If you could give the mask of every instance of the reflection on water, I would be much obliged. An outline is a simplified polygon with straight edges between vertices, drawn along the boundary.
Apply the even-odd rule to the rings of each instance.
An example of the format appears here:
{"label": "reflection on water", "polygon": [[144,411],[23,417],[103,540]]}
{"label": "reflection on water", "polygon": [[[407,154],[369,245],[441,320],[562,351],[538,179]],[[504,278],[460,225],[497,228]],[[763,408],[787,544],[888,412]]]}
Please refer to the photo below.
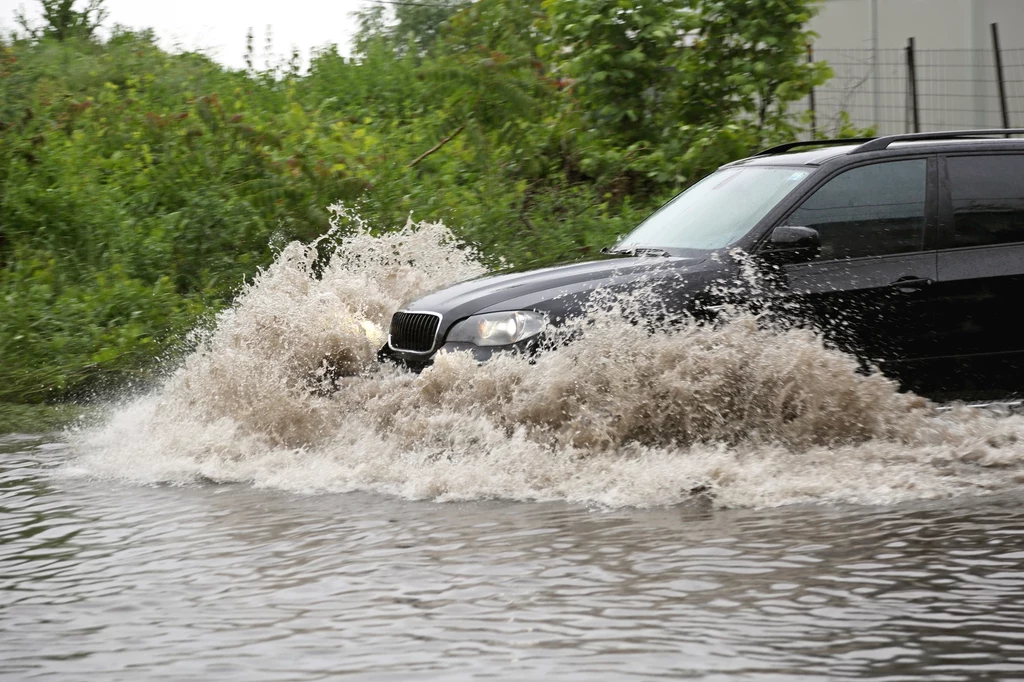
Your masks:
{"label": "reflection on water", "polygon": [[56,467],[70,455],[62,445],[8,437],[0,441],[0,674],[3,680],[320,680],[351,673],[363,679],[608,679],[821,680],[838,678],[972,680],[1024,677],[1024,512],[1019,493],[887,507],[795,507],[771,510],[714,510],[702,503],[656,510],[600,510],[566,505],[489,502],[438,504],[362,494],[299,495],[241,485],[176,487],[129,486],[67,477]]}

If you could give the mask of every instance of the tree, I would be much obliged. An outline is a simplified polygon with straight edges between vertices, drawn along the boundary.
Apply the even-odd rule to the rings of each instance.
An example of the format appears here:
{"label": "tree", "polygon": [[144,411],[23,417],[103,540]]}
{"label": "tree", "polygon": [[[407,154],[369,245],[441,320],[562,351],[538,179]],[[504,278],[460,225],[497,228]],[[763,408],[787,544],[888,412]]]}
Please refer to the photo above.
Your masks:
{"label": "tree", "polygon": [[810,86],[828,76],[826,66],[805,63],[806,47],[814,35],[804,27],[818,9],[819,0],[545,0],[551,35],[548,52],[575,81],[574,93],[607,132],[617,133],[630,140],[647,139],[668,119],[688,124],[730,121],[739,116],[753,116],[763,129],[784,112],[786,104],[805,95]]}
{"label": "tree", "polygon": [[660,99],[665,91],[671,88],[680,53],[679,38],[684,17],[684,0],[545,0],[551,39],[542,54],[558,63],[563,73],[573,80],[573,93],[595,126],[630,141],[649,139]]}
{"label": "tree", "polygon": [[371,43],[377,40],[385,40],[399,57],[409,52],[419,57],[425,56],[431,52],[440,34],[442,27],[451,17],[471,4],[471,0],[436,0],[429,3],[396,3],[387,7],[381,4],[373,4],[368,8],[357,13],[360,26],[354,40],[357,54],[365,54]]}
{"label": "tree", "polygon": [[23,11],[17,12],[15,18],[19,25],[34,38],[51,37],[63,42],[72,37],[91,39],[107,16],[107,11],[103,6],[104,0],[89,0],[84,9],[80,10],[75,9],[76,0],[40,0],[42,7],[42,17],[44,24],[41,28],[35,27]]}
{"label": "tree", "polygon": [[580,167],[591,177],[613,177],[613,183],[635,193],[650,182],[686,184],[715,166],[776,140],[791,139],[798,130],[787,105],[805,96],[812,85],[823,83],[831,71],[822,63],[807,64],[806,49],[814,35],[805,26],[818,9],[821,0],[545,0],[548,41],[541,49],[555,73],[568,78],[567,99],[578,107],[586,128]]}
{"label": "tree", "polygon": [[753,116],[761,131],[784,123],[788,104],[805,96],[812,85],[820,85],[832,74],[824,63],[806,63],[807,47],[816,36],[805,26],[819,9],[819,0],[689,0],[692,4],[694,21],[688,30],[692,48],[684,53],[680,67],[680,92],[684,93],[687,123],[731,120],[739,116]]}

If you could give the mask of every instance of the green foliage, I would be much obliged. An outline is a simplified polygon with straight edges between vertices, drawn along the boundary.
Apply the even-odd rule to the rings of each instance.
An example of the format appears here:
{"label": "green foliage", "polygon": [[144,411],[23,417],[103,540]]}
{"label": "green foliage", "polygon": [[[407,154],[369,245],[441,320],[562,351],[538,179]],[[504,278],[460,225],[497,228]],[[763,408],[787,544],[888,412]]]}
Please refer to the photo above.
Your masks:
{"label": "green foliage", "polygon": [[676,65],[683,51],[680,42],[685,32],[686,15],[681,1],[661,0],[546,0],[551,40],[543,45],[542,54],[559,62],[560,69],[574,81],[575,97],[591,124],[626,141],[648,140],[655,132],[661,100],[673,89],[676,78]]}
{"label": "green foliage", "polygon": [[440,32],[447,21],[456,13],[471,4],[471,0],[434,0],[430,2],[406,2],[390,4],[375,3],[359,14],[359,29],[354,41],[358,52],[365,53],[369,46],[384,41],[399,56],[407,54],[425,56],[433,52]]}
{"label": "green foliage", "polygon": [[635,191],[666,183],[690,182],[726,161],[755,148],[793,137],[799,129],[787,114],[788,104],[806,96],[813,85],[821,85],[831,74],[824,63],[806,64],[806,49],[814,35],[803,28],[818,8],[815,0],[544,0],[551,40],[538,49],[553,62],[553,68],[570,79],[569,97],[580,109],[586,125],[586,154],[580,161],[583,172],[603,178],[611,177]]}
{"label": "green foliage", "polygon": [[684,186],[722,163],[793,135],[801,123],[786,116],[786,105],[828,74],[803,60],[804,25],[815,4],[810,0],[476,0],[370,9],[363,16],[357,59],[347,59],[331,47],[314,56],[307,74],[292,65],[230,72],[198,54],[169,54],[157,48],[152,33],[117,30],[102,44],[85,34],[29,36],[0,44],[0,401],[35,402],[86,396],[148,377],[179,345],[184,332],[228,302],[243,282],[273,258],[273,247],[293,239],[310,240],[328,227],[326,206],[339,201],[353,205],[381,230],[415,219],[442,219],[491,259],[526,267],[592,255]]}
{"label": "green foliage", "polygon": [[817,10],[816,2],[788,0],[690,0],[693,18],[689,35],[693,47],[684,54],[680,70],[683,75],[680,91],[688,93],[685,99],[676,101],[686,108],[687,120],[708,122],[709,111],[722,123],[737,116],[753,114],[760,130],[771,128],[774,134],[791,135],[793,131],[786,119],[786,105],[807,95],[812,85],[820,85],[832,74],[823,62],[806,63],[805,55],[814,35],[803,28]]}
{"label": "green foliage", "polygon": [[12,404],[0,402],[0,435],[15,433],[34,434],[55,432],[77,423],[81,423],[94,415],[77,405],[69,404],[46,405],[42,404]]}

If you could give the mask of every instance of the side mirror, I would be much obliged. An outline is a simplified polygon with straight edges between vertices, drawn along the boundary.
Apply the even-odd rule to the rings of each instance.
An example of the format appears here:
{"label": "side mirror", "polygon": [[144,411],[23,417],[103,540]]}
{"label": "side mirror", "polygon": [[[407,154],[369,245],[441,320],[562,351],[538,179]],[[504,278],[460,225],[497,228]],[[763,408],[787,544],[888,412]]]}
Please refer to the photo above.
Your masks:
{"label": "side mirror", "polygon": [[820,239],[818,231],[811,228],[799,226],[779,226],[774,229],[769,238],[760,251],[760,255],[773,264],[784,264],[804,262],[811,260],[818,256],[820,252]]}

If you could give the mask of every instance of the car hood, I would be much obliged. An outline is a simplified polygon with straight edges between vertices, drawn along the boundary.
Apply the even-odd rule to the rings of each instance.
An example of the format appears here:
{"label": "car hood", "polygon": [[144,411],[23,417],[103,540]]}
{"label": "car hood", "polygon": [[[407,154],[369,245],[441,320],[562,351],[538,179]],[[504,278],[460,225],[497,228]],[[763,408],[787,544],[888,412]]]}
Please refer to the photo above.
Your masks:
{"label": "car hood", "polygon": [[718,268],[719,264],[706,257],[697,258],[642,256],[579,262],[529,271],[492,275],[458,283],[427,295],[405,306],[404,310],[440,313],[443,328],[460,319],[479,313],[530,309],[552,313],[555,317],[575,313],[581,303],[595,290],[607,288],[617,289],[633,287],[649,282],[677,279],[682,275]]}

